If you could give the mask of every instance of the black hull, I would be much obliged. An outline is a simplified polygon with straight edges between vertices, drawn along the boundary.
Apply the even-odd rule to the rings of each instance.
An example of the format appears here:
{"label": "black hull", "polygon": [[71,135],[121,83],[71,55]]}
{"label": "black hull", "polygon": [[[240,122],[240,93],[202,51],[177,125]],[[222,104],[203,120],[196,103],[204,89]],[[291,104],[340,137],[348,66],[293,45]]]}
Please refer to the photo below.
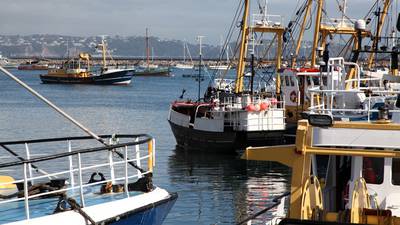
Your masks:
{"label": "black hull", "polygon": [[40,80],[41,78],[42,83],[51,84],[89,84],[104,85],[125,84],[129,84],[133,76],[133,70],[123,70],[125,71],[120,71],[102,74],[97,76],[83,77],[60,77],[48,75],[40,75]]}
{"label": "black hull", "polygon": [[217,132],[213,132],[194,130],[196,129],[179,126],[169,121],[171,128],[176,140],[178,147],[189,150],[209,151],[218,152],[234,152],[237,150],[241,150],[249,146],[254,146],[252,147],[269,145],[284,144],[284,131],[251,132],[237,132],[233,131]]}
{"label": "black hull", "polygon": [[168,70],[159,70],[161,71],[153,70],[147,70],[143,71],[138,71],[134,72],[134,76],[162,76],[169,77],[170,75],[170,71]]}

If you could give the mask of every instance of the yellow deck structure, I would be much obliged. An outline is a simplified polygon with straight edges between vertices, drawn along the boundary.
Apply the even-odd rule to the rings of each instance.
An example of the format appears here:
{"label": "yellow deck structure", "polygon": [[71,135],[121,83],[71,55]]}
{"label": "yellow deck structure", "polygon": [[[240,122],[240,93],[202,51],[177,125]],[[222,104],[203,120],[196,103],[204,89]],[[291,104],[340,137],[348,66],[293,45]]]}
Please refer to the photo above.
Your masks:
{"label": "yellow deck structure", "polygon": [[[289,212],[287,217],[291,219],[328,222],[351,223],[374,224],[385,224],[389,225],[400,224],[400,217],[393,216],[389,209],[372,208],[366,185],[364,179],[360,178],[356,183],[352,193],[349,195],[352,197],[351,206],[346,212],[342,211],[332,212],[324,209],[324,205],[322,201],[322,193],[323,185],[319,185],[319,180],[311,174],[312,157],[316,155],[361,157],[386,158],[400,158],[400,151],[397,149],[391,149],[352,147],[323,146],[321,147],[313,145],[313,132],[319,129],[329,129],[343,131],[347,129],[358,130],[400,132],[400,124],[388,123],[346,122],[333,122],[332,126],[323,128],[310,125],[308,120],[300,120],[298,126],[296,137],[296,143],[292,145],[265,147],[248,147],[241,158],[247,160],[270,161],[278,162],[284,164],[292,169],[292,176],[290,194],[290,201]],[[349,215],[347,220],[343,215]],[[377,141],[379,144],[378,136]]]}

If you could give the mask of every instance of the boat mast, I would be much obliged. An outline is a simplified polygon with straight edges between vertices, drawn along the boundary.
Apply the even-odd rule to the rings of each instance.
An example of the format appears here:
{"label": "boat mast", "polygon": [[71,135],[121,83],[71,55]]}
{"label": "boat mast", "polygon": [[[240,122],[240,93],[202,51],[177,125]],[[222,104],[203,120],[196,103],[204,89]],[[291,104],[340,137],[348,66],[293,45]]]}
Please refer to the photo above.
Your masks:
{"label": "boat mast", "polygon": [[106,45],[104,36],[102,36],[102,42],[101,46],[102,50],[102,54],[103,68],[106,68]]}
{"label": "boat mast", "polygon": [[204,36],[197,36],[197,38],[199,42],[199,66],[198,83],[198,100],[200,103],[200,96],[201,82],[201,78],[202,62],[202,38],[203,40]]}
{"label": "boat mast", "polygon": [[[378,47],[378,44],[383,27],[384,21],[385,23],[386,17],[389,9],[390,3],[391,5],[391,0],[385,0],[384,4],[383,11],[379,12],[380,11],[378,7],[378,17],[377,28],[375,36],[373,42],[372,49],[376,51],[377,51]],[[373,52],[370,53],[368,60],[368,69],[371,69],[373,62],[374,56],[375,58],[375,53]]]}
{"label": "boat mast", "polygon": [[184,40],[183,47],[183,61],[185,64],[186,58],[186,40]]}
{"label": "boat mast", "polygon": [[149,59],[150,61],[149,57],[150,57],[149,55],[150,53],[149,50],[150,52],[149,47],[149,41],[148,32],[148,28],[146,28],[146,58],[147,68],[149,68]]}
{"label": "boat mast", "polygon": [[316,50],[318,46],[318,42],[320,30],[321,20],[322,10],[323,4],[323,0],[318,0],[317,15],[316,14],[315,26],[314,35],[312,52],[311,67],[315,67],[316,63]]}
{"label": "boat mast", "polygon": [[229,48],[229,43],[227,43],[226,46],[226,55],[227,61],[226,62],[228,66],[230,63],[229,56],[229,52],[230,46]]}
{"label": "boat mast", "polygon": [[292,59],[292,64],[291,62],[292,68],[294,68],[296,67],[296,62],[301,46],[301,42],[302,42],[308,17],[310,13],[311,7],[313,0],[307,0],[307,5],[305,10],[305,14],[301,25],[299,36],[297,42],[294,56]]}
{"label": "boat mast", "polygon": [[247,51],[247,45],[248,31],[247,33],[248,27],[248,20],[249,8],[250,0],[245,0],[244,3],[244,11],[242,20],[241,43],[239,55],[238,67],[237,70],[235,88],[235,93],[237,94],[242,92],[243,90],[243,76],[246,62],[245,61],[245,55]]}

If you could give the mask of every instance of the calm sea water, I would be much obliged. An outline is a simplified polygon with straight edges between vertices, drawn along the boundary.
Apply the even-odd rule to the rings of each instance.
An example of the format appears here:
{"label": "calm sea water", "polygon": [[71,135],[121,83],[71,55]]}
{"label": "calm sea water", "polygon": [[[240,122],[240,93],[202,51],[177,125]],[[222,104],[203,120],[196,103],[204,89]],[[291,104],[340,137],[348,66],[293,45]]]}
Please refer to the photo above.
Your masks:
{"label": "calm sea water", "polygon": [[[267,207],[271,202],[273,197],[288,191],[289,169],[277,164],[262,162],[249,162],[239,159],[239,155],[224,155],[196,152],[189,152],[175,149],[175,140],[167,122],[169,104],[179,96],[183,87],[186,91],[185,98],[197,98],[197,82],[192,78],[183,78],[181,73],[197,73],[193,71],[174,71],[174,77],[165,78],[159,77],[134,77],[132,85],[126,86],[55,85],[41,84],[39,77],[40,72],[10,71],[96,133],[100,134],[123,133],[147,133],[156,138],[157,153],[154,183],[159,186],[173,192],[177,192],[179,197],[174,207],[168,216],[164,224],[168,225],[207,224],[233,224],[252,214]],[[0,73],[0,141],[25,139],[84,135],[84,133],[67,121],[4,75]],[[271,215],[265,214],[261,219],[253,222],[260,223]],[[202,89],[206,87],[208,81],[207,77],[202,83]],[[0,152],[0,158],[6,156],[6,152]]]}

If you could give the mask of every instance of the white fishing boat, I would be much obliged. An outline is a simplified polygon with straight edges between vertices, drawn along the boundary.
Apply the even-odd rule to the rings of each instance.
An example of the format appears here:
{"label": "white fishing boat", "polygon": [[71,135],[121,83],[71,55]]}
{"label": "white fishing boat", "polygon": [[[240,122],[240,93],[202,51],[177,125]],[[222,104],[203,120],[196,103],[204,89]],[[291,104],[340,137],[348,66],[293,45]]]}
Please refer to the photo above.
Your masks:
{"label": "white fishing boat", "polygon": [[[400,224],[400,199],[398,194],[400,190],[400,183],[398,179],[400,160],[400,144],[396,136],[400,135],[400,125],[384,119],[379,122],[355,122],[333,121],[329,114],[317,112],[307,120],[299,121],[296,138],[296,144],[289,146],[248,148],[243,156],[244,159],[251,160],[273,161],[281,163],[292,169],[290,192],[277,197],[275,203],[263,210],[237,224],[252,224],[251,220],[264,213],[273,210],[272,219],[264,223],[269,225],[306,224],[310,225],[315,224]],[[289,202],[286,211],[285,202]]]}
{"label": "white fishing boat", "polygon": [[[278,35],[278,43],[281,47],[284,27],[280,26],[268,27],[260,27],[253,21],[250,26],[248,24],[249,16],[249,1],[245,1],[242,22],[244,20],[241,33],[240,53],[236,77],[233,83],[229,82],[225,79],[218,80],[217,84],[208,87],[203,99],[199,92],[198,101],[180,100],[172,102],[169,113],[168,120],[176,140],[178,146],[187,149],[194,149],[207,151],[233,151],[250,145],[254,146],[271,142],[279,142],[283,140],[282,136],[285,129],[284,104],[279,98],[277,93],[273,92],[272,93],[253,89],[253,85],[245,87],[243,78],[245,73],[245,68],[247,53],[247,42],[250,38],[251,32],[270,32]],[[281,58],[279,52],[275,63],[279,69],[281,62]]]}
{"label": "white fishing boat", "polygon": [[[337,100],[365,92],[361,90],[341,90],[334,88],[341,83],[340,77],[337,82],[328,82],[327,88],[315,88],[309,91],[324,102],[324,105],[312,100],[309,110],[308,119],[300,120],[297,128],[295,144],[283,146],[248,148],[243,156],[244,159],[251,160],[273,161],[284,164],[292,169],[290,192],[277,197],[275,203],[263,210],[245,219],[238,224],[252,224],[251,220],[264,213],[276,208],[271,220],[265,221],[268,225],[335,224],[400,224],[400,182],[398,178],[400,171],[400,143],[397,137],[400,133],[400,98],[397,98],[394,108],[382,107],[378,109],[373,108],[371,103],[367,103],[365,108],[352,107],[348,105],[334,104],[333,99]],[[353,121],[345,118],[337,120],[337,115],[345,115],[349,113],[366,113],[367,119],[363,121]],[[367,91],[371,96],[395,94],[400,94],[400,92],[384,92],[372,88]],[[379,115],[375,121],[371,117],[375,112]],[[287,196],[289,203],[288,207],[284,207]],[[327,69],[337,68],[334,63]],[[392,120],[389,119],[392,114]]]}

